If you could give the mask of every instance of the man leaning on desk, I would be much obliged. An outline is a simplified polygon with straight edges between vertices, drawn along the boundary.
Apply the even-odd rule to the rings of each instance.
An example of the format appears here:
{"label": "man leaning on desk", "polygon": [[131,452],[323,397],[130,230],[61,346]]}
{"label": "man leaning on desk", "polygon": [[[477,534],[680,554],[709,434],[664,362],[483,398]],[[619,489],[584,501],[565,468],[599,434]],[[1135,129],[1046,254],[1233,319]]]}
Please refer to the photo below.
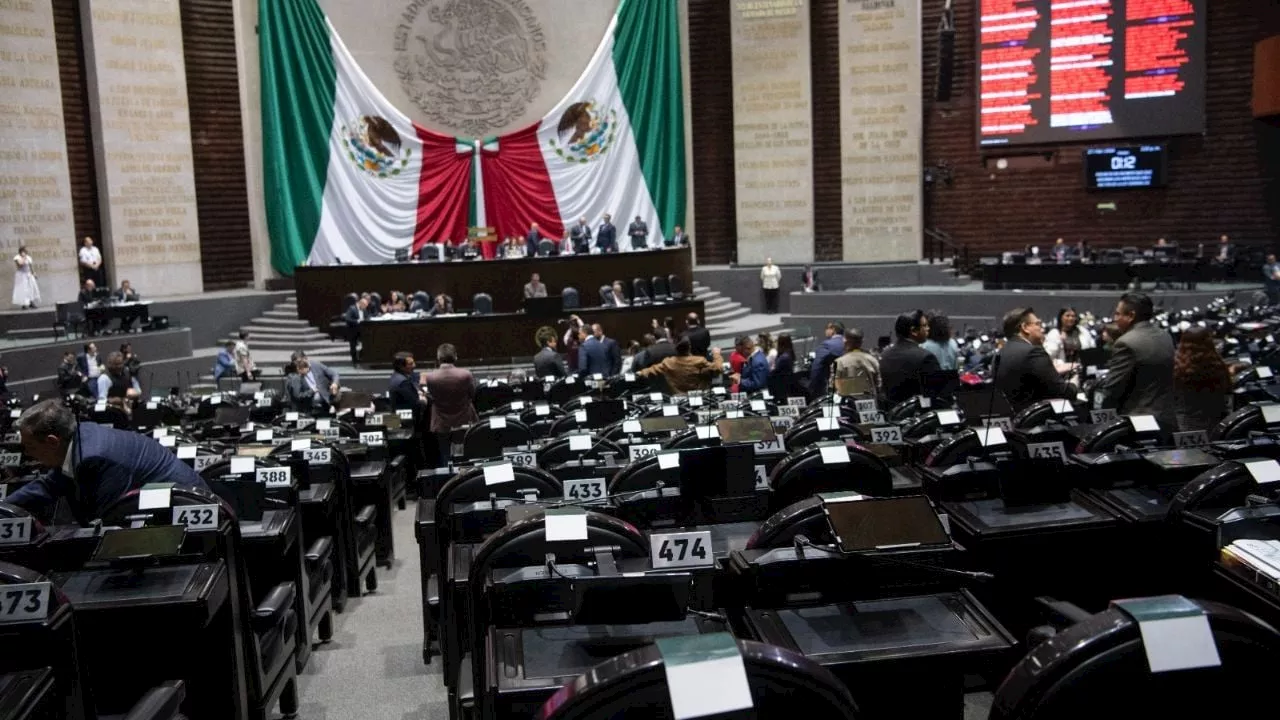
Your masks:
{"label": "man leaning on desk", "polygon": [[208,487],[196,472],[152,438],[129,431],[123,431],[91,423],[79,423],[70,409],[55,400],[45,400],[27,409],[16,422],[24,453],[51,471],[48,475],[27,484],[8,496],[5,502],[25,509],[48,521],[58,500],[66,500],[76,521],[84,525],[101,516],[108,507],[124,495],[149,483],[169,483],[208,491]]}

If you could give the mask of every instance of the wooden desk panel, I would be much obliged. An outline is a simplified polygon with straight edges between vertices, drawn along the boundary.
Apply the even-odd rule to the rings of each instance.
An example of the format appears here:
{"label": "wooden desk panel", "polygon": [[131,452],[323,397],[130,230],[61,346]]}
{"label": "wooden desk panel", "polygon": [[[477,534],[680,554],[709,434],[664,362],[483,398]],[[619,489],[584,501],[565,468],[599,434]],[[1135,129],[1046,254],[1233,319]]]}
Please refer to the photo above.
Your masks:
{"label": "wooden desk panel", "polygon": [[[565,327],[555,325],[555,318],[529,316],[523,313],[500,314],[367,322],[361,325],[361,364],[389,365],[396,352],[412,352],[419,364],[434,363],[437,346],[448,341],[456,347],[460,361],[470,363],[484,360],[506,362],[513,358],[524,362],[538,351],[534,333],[542,326],[554,326],[562,337]],[[575,311],[585,324],[600,322],[607,336],[616,340],[624,353],[629,340],[638,340],[649,330],[652,318],[674,317],[677,327],[683,327],[683,317],[691,311],[703,316],[704,308],[701,301],[677,302],[625,308],[589,308]],[[569,312],[561,316],[567,320]]]}
{"label": "wooden desk panel", "polygon": [[432,295],[446,293],[453,297],[457,310],[469,309],[474,293],[487,292],[493,297],[495,313],[515,312],[522,307],[524,286],[533,272],[539,273],[550,294],[560,294],[565,286],[577,287],[584,307],[598,303],[598,288],[618,280],[625,282],[629,294],[632,278],[675,275],[683,278],[685,294],[692,293],[692,250],[686,247],[641,252],[602,255],[370,265],[314,266],[297,267],[294,277],[299,317],[321,328],[326,328],[331,317],[342,313],[342,298],[352,292],[377,292],[385,299],[390,291],[399,290],[410,296],[420,290]]}

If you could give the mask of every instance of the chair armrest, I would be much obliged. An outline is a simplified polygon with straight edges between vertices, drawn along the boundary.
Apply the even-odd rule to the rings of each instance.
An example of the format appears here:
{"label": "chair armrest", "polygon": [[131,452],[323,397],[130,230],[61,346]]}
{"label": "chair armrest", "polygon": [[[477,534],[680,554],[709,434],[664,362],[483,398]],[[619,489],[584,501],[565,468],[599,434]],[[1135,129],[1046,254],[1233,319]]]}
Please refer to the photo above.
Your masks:
{"label": "chair armrest", "polygon": [[185,684],[180,679],[166,682],[159,686],[148,691],[132,708],[123,720],[171,720],[178,715],[181,703],[185,700]]}
{"label": "chair armrest", "polygon": [[293,582],[284,582],[274,587],[254,610],[252,616],[252,626],[254,631],[259,633],[267,631],[281,623],[286,613],[292,609],[295,597],[296,587]]}
{"label": "chair armrest", "polygon": [[406,461],[405,455],[397,455],[388,463],[388,470],[393,471],[398,471],[403,468]]}
{"label": "chair armrest", "polygon": [[354,520],[356,524],[365,525],[372,523],[376,515],[376,509],[374,505],[366,505],[355,515]]}
{"label": "chair armrest", "polygon": [[305,559],[309,568],[312,568],[319,565],[327,558],[331,555],[332,539],[330,536],[324,536],[316,540],[305,552]]}

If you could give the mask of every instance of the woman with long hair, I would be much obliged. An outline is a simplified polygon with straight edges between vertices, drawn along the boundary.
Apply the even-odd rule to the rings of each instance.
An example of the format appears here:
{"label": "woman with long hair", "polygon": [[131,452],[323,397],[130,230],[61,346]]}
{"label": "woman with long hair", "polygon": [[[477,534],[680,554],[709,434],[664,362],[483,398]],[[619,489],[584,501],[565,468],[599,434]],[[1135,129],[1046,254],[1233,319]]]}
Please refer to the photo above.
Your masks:
{"label": "woman with long hair", "polygon": [[1228,368],[1214,344],[1214,336],[1208,328],[1194,326],[1182,332],[1174,360],[1174,400],[1179,431],[1208,430],[1224,418],[1228,410],[1228,398],[1233,383]]}
{"label": "woman with long hair", "polygon": [[771,370],[774,366],[777,355],[777,350],[773,339],[770,333],[760,333],[757,337],[756,344],[760,347],[765,354]]}
{"label": "woman with long hair", "polygon": [[1058,313],[1056,327],[1048,332],[1042,347],[1053,361],[1072,363],[1078,360],[1080,350],[1095,348],[1095,341],[1091,334],[1079,326],[1079,313],[1073,308],[1068,306],[1060,309]]}
{"label": "woman with long hair", "polygon": [[948,316],[936,310],[927,313],[928,325],[929,329],[927,339],[920,346],[934,355],[938,362],[940,370],[949,370],[954,371],[958,369],[958,345],[952,336],[952,332]]}

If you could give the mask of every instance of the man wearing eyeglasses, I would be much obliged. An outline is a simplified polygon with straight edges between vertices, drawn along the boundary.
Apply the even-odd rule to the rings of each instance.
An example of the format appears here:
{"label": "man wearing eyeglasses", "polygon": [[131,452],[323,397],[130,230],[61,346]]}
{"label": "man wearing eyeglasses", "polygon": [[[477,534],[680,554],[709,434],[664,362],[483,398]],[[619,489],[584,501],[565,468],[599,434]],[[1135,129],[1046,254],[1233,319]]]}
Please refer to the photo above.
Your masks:
{"label": "man wearing eyeglasses", "polygon": [[1045,337],[1043,322],[1036,315],[1032,308],[1016,308],[1005,314],[1003,326],[1007,344],[1000,350],[995,381],[996,386],[1006,397],[1015,412],[1044,399],[1074,397],[1077,391],[1075,386],[1061,377],[1055,369],[1051,359],[1042,347]]}

